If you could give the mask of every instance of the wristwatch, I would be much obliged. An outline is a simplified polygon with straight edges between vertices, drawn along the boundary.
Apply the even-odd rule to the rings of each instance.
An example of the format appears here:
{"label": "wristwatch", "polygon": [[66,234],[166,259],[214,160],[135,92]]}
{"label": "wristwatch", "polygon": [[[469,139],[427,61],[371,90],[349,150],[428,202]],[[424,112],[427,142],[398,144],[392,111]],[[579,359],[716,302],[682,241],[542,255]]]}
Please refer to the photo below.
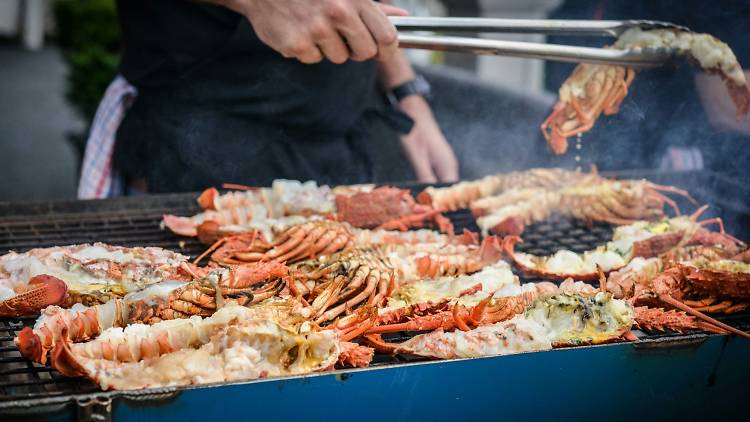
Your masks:
{"label": "wristwatch", "polygon": [[431,91],[431,87],[428,81],[423,76],[418,74],[413,79],[386,91],[385,95],[392,107],[398,108],[401,100],[412,95],[419,95],[426,98],[429,98]]}

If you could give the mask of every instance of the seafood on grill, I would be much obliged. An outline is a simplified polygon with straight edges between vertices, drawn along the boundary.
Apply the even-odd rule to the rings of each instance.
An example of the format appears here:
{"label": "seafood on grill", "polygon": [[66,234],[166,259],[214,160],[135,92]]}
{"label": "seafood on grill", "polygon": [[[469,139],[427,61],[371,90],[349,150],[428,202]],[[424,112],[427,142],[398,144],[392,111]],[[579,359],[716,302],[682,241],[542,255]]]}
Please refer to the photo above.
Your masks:
{"label": "seafood on grill", "polygon": [[533,168],[528,170],[484,176],[484,178],[472,181],[464,181],[456,183],[448,187],[428,187],[416,197],[420,203],[430,205],[435,208],[449,211],[453,211],[463,208],[467,208],[475,201],[482,198],[498,195],[510,190],[519,189],[558,189],[577,182],[585,178],[588,174],[578,171],[573,171],[560,168]]}
{"label": "seafood on grill", "polygon": [[[711,312],[733,313],[746,309],[750,304],[750,265],[741,261],[731,260],[708,261],[701,259],[676,263],[662,258],[635,258],[625,267],[612,273],[607,277],[605,286],[615,297],[625,299],[638,308],[640,316],[639,325],[646,329],[681,331],[697,329],[721,333],[731,332],[746,337],[750,335],[706,315],[702,312]],[[661,316],[655,310],[664,307],[674,309],[663,312]]]}
{"label": "seafood on grill", "polygon": [[[551,150],[556,154],[565,154],[568,146],[567,138],[587,132],[591,129],[601,114],[612,115],[617,113],[635,76],[635,70],[623,66],[581,63],[575,69],[570,77],[564,82],[559,91],[559,101],[548,118],[541,124],[541,129]],[[674,49],[692,59],[705,71],[719,74],[725,84],[739,116],[747,114],[750,109],[750,91],[743,71],[734,54],[728,46],[711,35],[668,29],[643,30],[639,28],[632,28],[625,32],[611,48],[620,49],[661,48]]]}
{"label": "seafood on grill", "polygon": [[191,316],[210,316],[228,300],[232,300],[241,305],[250,306],[264,301],[278,295],[285,285],[282,280],[288,273],[287,267],[277,263],[263,263],[251,267],[243,266],[226,269],[215,269],[203,276],[196,275],[196,280],[191,282],[167,281],[150,285],[142,290],[129,293],[123,299],[115,298],[101,305],[85,306],[79,303],[67,309],[55,305],[43,309],[33,328],[25,327],[14,340],[23,355],[34,361],[45,363],[47,353],[66,331],[67,340],[74,342],[90,340],[108,328],[121,327],[134,323],[145,323],[150,324],[164,320],[187,318]]}
{"label": "seafood on grill", "polygon": [[292,226],[282,232],[271,241],[267,241],[265,237],[258,230],[221,238],[213,244],[209,250],[212,260],[221,264],[235,264],[272,261],[289,263],[289,264],[308,259],[314,259],[321,255],[328,255],[350,249],[355,245],[355,236],[351,228],[348,224],[325,220],[315,220]]}
{"label": "seafood on grill", "polygon": [[[466,306],[461,302],[474,303],[473,297],[465,301],[460,297],[452,300],[447,298],[436,302],[430,302],[418,303],[395,309],[382,309],[372,327],[365,330],[364,334],[383,333],[407,331],[419,331],[440,329],[449,331],[457,328],[466,331],[478,326],[492,324],[510,319],[524,311],[528,305],[541,296],[557,292],[556,286],[551,283],[543,282],[525,284],[517,290],[523,292],[512,296],[505,296],[499,292],[489,295],[472,306]],[[338,325],[346,324],[343,320]]]}
{"label": "seafood on grill", "polygon": [[460,245],[473,245],[478,243],[478,236],[468,231],[460,236],[451,236],[425,229],[405,232],[380,229],[376,230],[356,229],[347,223],[328,220],[312,220],[288,228],[275,235],[270,241],[261,233],[256,230],[224,237],[216,241],[197,261],[210,254],[212,261],[224,265],[231,265],[252,262],[264,262],[273,261],[291,264],[301,261],[335,253],[347,251],[355,246],[363,247],[382,244],[401,245],[416,247],[421,244]]}
{"label": "seafood on grill", "polygon": [[363,304],[376,305],[382,302],[398,283],[403,273],[393,266],[391,260],[381,248],[366,247],[326,256],[322,256],[315,260],[304,261],[291,267],[288,287],[292,296],[309,305],[312,313],[312,319],[317,323],[322,323],[333,319],[345,312]]}
{"label": "seafood on grill", "polygon": [[636,221],[661,219],[665,217],[665,206],[670,206],[677,216],[681,213],[674,200],[668,197],[666,193],[674,193],[691,199],[688,193],[675,187],[658,185],[645,180],[611,180],[591,173],[585,178],[573,184],[554,190],[542,188],[512,189],[500,195],[488,197],[476,201],[471,204],[472,213],[483,233],[491,232],[501,235],[520,235],[527,225],[544,220],[555,214],[565,217],[570,217],[587,222],[603,222],[620,225],[630,224]]}
{"label": "seafood on grill", "polygon": [[430,333],[418,335],[404,342],[397,344],[384,342],[377,334],[365,335],[371,344],[379,350],[395,353],[406,353],[426,357],[443,359],[464,358],[507,354],[550,349],[557,347],[604,343],[632,339],[630,330],[634,322],[634,310],[626,301],[615,299],[608,293],[599,292],[593,295],[573,295],[562,293],[541,297],[530,304],[522,315],[518,315],[509,320],[489,325],[483,325],[467,331],[446,331],[439,329]]}
{"label": "seafood on grill", "polygon": [[442,232],[453,234],[453,226],[449,219],[442,215],[440,209],[427,205],[417,203],[408,190],[386,186],[376,188],[369,192],[359,192],[349,195],[336,195],[336,211],[337,219],[347,222],[354,227],[368,229],[378,228],[390,230],[400,230],[404,231],[411,228],[419,228],[424,227],[430,223]]}
{"label": "seafood on grill", "polygon": [[153,247],[143,247],[128,248],[97,243],[34,249],[22,253],[10,252],[0,258],[0,316],[34,315],[49,304],[68,307],[75,303],[90,305],[103,303],[112,298],[122,297],[129,292],[139,290],[149,285],[167,280],[187,280],[191,278],[182,268],[188,257],[164,249]]}
{"label": "seafood on grill", "polygon": [[201,225],[211,222],[209,233],[215,236],[218,228],[226,235],[257,229],[268,235],[272,228],[287,227],[292,224],[303,222],[311,215],[326,215],[335,211],[334,195],[328,186],[319,186],[313,181],[306,182],[278,179],[273,182],[271,188],[251,188],[235,185],[226,185],[232,188],[241,189],[221,194],[214,188],[207,189],[198,197],[198,203],[205,211],[191,217],[168,215],[163,216],[163,224],[176,234],[191,237],[198,236],[201,232]]}
{"label": "seafood on grill", "polygon": [[496,238],[488,237],[480,245],[461,243],[425,243],[415,244],[407,243],[375,245],[360,247],[331,255],[321,256],[314,260],[303,261],[291,267],[289,289],[292,295],[309,304],[313,309],[317,324],[331,320],[343,313],[363,304],[379,306],[401,285],[429,277],[454,276],[476,272],[489,265],[496,263],[501,257],[501,248]]}
{"label": "seafood on grill", "polygon": [[651,289],[643,289],[638,296],[634,298],[634,302],[649,302],[655,299],[667,305],[685,312],[721,329],[749,338],[749,334],[723,323],[704,314],[704,312],[717,313],[734,313],[747,309],[750,304],[750,265],[741,262],[729,260],[723,260],[714,262],[704,261],[677,264],[656,275],[651,281]]}
{"label": "seafood on grill", "polygon": [[[503,261],[499,261],[473,274],[454,277],[440,277],[436,279],[425,279],[409,282],[398,288],[389,296],[386,306],[379,308],[371,327],[364,330],[363,333],[378,333],[442,329],[449,330],[456,328],[483,325],[505,320],[523,312],[526,306],[540,296],[563,291],[553,284],[548,282],[520,284],[518,277],[513,274],[509,265]],[[593,292],[594,288],[584,283],[565,283],[565,292]],[[341,329],[351,327],[353,323],[362,319],[355,314],[341,318],[332,325]]]}
{"label": "seafood on grill", "polygon": [[166,214],[163,219],[163,225],[175,233],[184,236],[198,237],[205,243],[212,243],[224,236],[259,230],[268,239],[273,238],[273,233],[312,219],[324,217],[348,223],[355,227],[368,229],[379,228],[393,230],[404,230],[432,225],[445,233],[452,233],[452,224],[436,209],[430,206],[417,203],[408,190],[391,187],[338,189],[335,194],[328,186],[319,186],[313,182],[304,183],[287,180],[275,180],[270,188],[251,188],[234,185],[224,185],[245,190],[238,192],[231,192],[221,195],[214,187],[204,191],[197,199],[205,211],[189,218]]}
{"label": "seafood on grill", "polygon": [[58,342],[52,353],[51,362],[54,368],[67,376],[86,376],[104,389],[133,389],[245,380],[323,371],[333,368],[337,362],[349,360],[342,353],[352,354],[360,367],[366,365],[373,354],[367,348],[345,342],[334,330],[312,330],[298,317],[273,310],[273,305],[247,308],[234,304],[229,304],[209,318],[194,317],[183,320],[164,321],[150,326],[135,324],[124,329],[114,328],[106,331],[97,339],[87,343],[71,344],[66,341]]}
{"label": "seafood on grill", "polygon": [[745,250],[748,246],[723,231],[723,225],[719,232],[710,231],[705,226],[721,221],[716,219],[697,221],[700,215],[706,208],[702,208],[690,216],[679,216],[653,222],[639,221],[632,224],[616,227],[611,241],[593,250],[577,253],[567,250],[560,250],[551,256],[539,256],[515,251],[515,245],[522,240],[516,236],[505,236],[503,243],[503,247],[508,257],[525,273],[544,278],[556,280],[571,278],[578,280],[589,281],[598,279],[597,266],[607,273],[623,267],[634,258],[639,257],[645,258],[673,254],[672,260],[679,254],[685,254],[688,247],[699,247],[704,254],[711,250],[713,255],[734,256]]}
{"label": "seafood on grill", "polygon": [[502,256],[502,250],[498,238],[494,236],[488,236],[483,239],[480,245],[468,243],[427,243],[398,245],[385,245],[380,248],[388,252],[392,262],[401,269],[404,276],[404,281],[421,279],[426,277],[433,278],[444,276],[455,276],[474,273],[489,265],[496,263]]}
{"label": "seafood on grill", "polygon": [[420,279],[404,283],[392,292],[387,299],[386,307],[381,308],[384,312],[422,303],[437,302],[447,299],[459,299],[462,305],[475,305],[488,295],[509,296],[524,293],[523,287],[518,278],[512,271],[509,264],[504,261],[497,261],[472,274],[466,274],[458,276],[448,276]]}

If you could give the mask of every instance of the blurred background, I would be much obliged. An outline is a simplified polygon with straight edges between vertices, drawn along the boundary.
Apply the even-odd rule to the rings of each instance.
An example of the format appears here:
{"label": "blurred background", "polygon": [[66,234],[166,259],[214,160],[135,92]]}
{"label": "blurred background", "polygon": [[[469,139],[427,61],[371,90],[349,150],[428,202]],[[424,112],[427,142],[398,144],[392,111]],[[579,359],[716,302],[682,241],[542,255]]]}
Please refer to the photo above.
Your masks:
{"label": "blurred background", "polygon": [[[538,128],[555,103],[557,90],[574,66],[533,60],[415,51],[408,54],[433,83],[435,113],[461,162],[461,178],[472,178],[491,173],[541,165],[588,168],[592,163],[603,169],[717,170],[742,179],[750,160],[747,146],[750,122],[725,119],[729,127],[716,123],[705,99],[721,95],[723,86],[711,88],[716,81],[701,82],[702,75],[690,66],[638,75],[618,117],[604,118],[564,158],[551,156]],[[0,0],[0,178],[0,201],[75,197],[78,171],[89,124],[104,89],[116,73],[119,57],[119,33],[113,0]],[[731,45],[741,63],[750,64],[748,34],[742,23],[748,1],[716,1],[709,11],[697,1],[642,1],[620,2],[597,0],[401,0],[396,2],[415,15],[601,19],[646,18],[667,20],[686,25],[700,32],[711,32]],[[608,40],[564,38],[549,42],[602,46]],[[527,41],[546,41],[541,35],[496,35],[500,38]]]}

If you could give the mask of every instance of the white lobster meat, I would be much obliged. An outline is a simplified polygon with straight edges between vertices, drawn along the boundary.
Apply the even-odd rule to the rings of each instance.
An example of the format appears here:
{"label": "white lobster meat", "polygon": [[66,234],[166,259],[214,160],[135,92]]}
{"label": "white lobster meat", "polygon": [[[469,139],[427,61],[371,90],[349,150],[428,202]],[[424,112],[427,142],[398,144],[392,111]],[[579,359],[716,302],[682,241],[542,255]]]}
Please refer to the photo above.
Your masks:
{"label": "white lobster meat", "polygon": [[111,298],[123,296],[129,292],[140,290],[149,285],[168,280],[182,280],[190,277],[180,271],[180,266],[188,261],[186,256],[156,247],[142,247],[128,248],[97,243],[35,249],[22,253],[10,252],[0,258],[0,316],[13,316],[35,314],[48,305],[68,306],[81,302],[87,304],[103,303]]}
{"label": "white lobster meat", "polygon": [[124,329],[106,330],[98,339],[88,343],[71,345],[66,342],[59,343],[53,352],[52,365],[65,375],[83,375],[98,383],[104,389],[134,389],[246,380],[276,376],[310,373],[331,368],[338,361],[341,348],[336,332],[329,330],[302,332],[296,327],[265,312],[230,304],[209,318],[194,317],[187,320],[166,321],[150,326],[132,325]]}
{"label": "white lobster meat", "polygon": [[400,344],[385,343],[376,337],[369,337],[376,347],[398,353],[407,353],[422,356],[442,359],[463,358],[508,354],[550,349],[556,347],[586,344],[596,344],[619,340],[628,333],[634,321],[635,311],[626,301],[613,299],[610,294],[601,292],[589,296],[563,293],[538,299],[528,306],[525,313],[507,321],[481,326],[471,330],[446,332],[439,330],[416,336]]}

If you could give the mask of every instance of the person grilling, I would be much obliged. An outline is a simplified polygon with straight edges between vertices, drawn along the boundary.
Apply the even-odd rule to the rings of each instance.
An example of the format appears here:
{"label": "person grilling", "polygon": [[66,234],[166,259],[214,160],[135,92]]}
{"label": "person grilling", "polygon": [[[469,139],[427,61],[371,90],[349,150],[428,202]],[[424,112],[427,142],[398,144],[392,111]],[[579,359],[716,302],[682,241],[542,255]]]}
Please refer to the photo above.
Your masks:
{"label": "person grilling", "polygon": [[250,185],[268,185],[276,177],[332,184],[418,180],[423,182],[450,181],[458,179],[458,164],[425,99],[430,87],[412,68],[398,47],[397,34],[387,15],[404,15],[405,10],[368,0],[157,0],[117,0],[122,36],[122,54],[118,77],[110,84],[95,117],[86,148],[78,194],[82,198],[106,197],[133,191],[152,192],[194,191],[228,182]]}

